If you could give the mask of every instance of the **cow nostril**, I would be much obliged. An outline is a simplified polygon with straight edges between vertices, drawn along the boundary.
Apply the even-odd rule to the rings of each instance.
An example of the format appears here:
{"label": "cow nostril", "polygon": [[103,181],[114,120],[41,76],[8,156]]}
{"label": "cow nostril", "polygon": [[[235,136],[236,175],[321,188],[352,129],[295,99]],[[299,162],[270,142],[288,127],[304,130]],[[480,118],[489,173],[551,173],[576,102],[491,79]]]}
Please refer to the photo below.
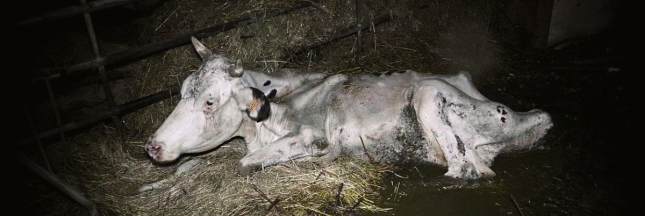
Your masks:
{"label": "cow nostril", "polygon": [[153,141],[148,141],[145,145],[144,147],[150,156],[158,156],[162,151],[162,146],[160,143]]}

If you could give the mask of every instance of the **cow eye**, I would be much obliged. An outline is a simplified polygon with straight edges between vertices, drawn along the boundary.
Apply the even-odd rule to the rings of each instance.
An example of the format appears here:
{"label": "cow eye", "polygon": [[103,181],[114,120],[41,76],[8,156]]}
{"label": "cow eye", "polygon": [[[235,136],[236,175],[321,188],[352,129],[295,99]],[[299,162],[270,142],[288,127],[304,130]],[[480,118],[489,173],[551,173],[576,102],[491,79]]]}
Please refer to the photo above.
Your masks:
{"label": "cow eye", "polygon": [[206,105],[211,106],[213,105],[213,101],[209,100],[207,100],[206,103]]}

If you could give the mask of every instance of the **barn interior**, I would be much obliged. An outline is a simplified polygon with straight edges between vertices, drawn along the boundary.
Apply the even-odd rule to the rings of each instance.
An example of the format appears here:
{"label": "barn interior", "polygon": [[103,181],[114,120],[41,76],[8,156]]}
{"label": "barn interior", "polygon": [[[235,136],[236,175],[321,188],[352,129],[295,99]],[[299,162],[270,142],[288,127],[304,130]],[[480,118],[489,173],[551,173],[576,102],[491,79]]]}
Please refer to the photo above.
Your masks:
{"label": "barn interior", "polygon": [[[643,207],[637,200],[637,143],[631,136],[635,125],[633,97],[635,37],[628,25],[633,19],[630,5],[618,0],[575,1],[571,0],[419,1],[322,0],[310,1],[280,0],[113,0],[65,1],[10,2],[4,7],[0,25],[8,57],[5,84],[9,147],[8,171],[10,208],[22,215],[483,215],[626,215]],[[498,175],[491,179],[459,180],[443,177],[444,168],[424,165],[382,165],[345,157],[329,163],[295,162],[267,169],[251,177],[238,176],[236,167],[246,150],[239,138],[209,152],[184,156],[176,163],[161,165],[153,163],[143,150],[144,143],[170,113],[179,100],[177,89],[183,80],[200,66],[201,61],[190,43],[191,35],[232,59],[241,59],[247,69],[271,73],[282,68],[295,68],[333,74],[355,74],[408,69],[424,73],[449,74],[469,70],[478,89],[489,99],[505,104],[516,111],[545,110],[553,117],[555,124],[542,147],[531,152],[497,157],[492,168]],[[200,160],[192,169],[178,173],[178,167],[194,158]]]}

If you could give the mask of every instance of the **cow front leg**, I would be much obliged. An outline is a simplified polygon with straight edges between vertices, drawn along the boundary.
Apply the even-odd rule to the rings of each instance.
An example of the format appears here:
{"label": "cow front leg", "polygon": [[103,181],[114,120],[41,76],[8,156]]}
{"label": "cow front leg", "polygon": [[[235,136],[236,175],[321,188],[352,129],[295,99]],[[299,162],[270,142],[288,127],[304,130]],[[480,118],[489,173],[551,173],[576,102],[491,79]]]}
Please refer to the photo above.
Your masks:
{"label": "cow front leg", "polygon": [[291,133],[265,146],[247,154],[240,162],[238,170],[241,175],[247,176],[265,168],[279,164],[305,158],[316,157],[321,156],[327,153],[327,141],[324,139],[322,131],[311,128],[309,127],[303,126],[297,132]]}
{"label": "cow front leg", "polygon": [[460,125],[453,125],[450,121],[449,116],[450,112],[447,106],[451,101],[458,100],[475,100],[470,97],[446,82],[441,80],[427,80],[418,83],[415,88],[414,95],[412,102],[417,112],[417,117],[427,137],[431,140],[435,140],[440,147],[445,158],[448,170],[444,175],[456,178],[471,179],[476,179],[484,177],[493,177],[495,174],[483,161],[470,143],[465,143],[455,132],[455,127],[460,127]]}

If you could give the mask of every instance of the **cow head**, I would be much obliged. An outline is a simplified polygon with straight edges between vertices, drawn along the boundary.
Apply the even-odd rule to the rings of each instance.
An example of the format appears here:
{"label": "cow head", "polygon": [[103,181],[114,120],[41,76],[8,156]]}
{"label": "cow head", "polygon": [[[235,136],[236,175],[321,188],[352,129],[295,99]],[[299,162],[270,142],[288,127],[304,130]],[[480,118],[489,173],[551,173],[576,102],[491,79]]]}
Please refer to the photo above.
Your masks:
{"label": "cow head", "polygon": [[500,104],[496,106],[493,103],[494,108],[487,116],[486,120],[481,122],[471,121],[470,134],[473,134],[471,142],[475,143],[475,148],[478,152],[478,156],[489,165],[497,154],[516,154],[530,151],[534,148],[538,147],[545,141],[545,137],[554,124],[550,115],[546,112],[541,110],[535,109],[525,112],[516,112],[507,107]]}
{"label": "cow head", "polygon": [[222,55],[214,54],[193,36],[191,39],[194,47],[203,61],[201,68],[184,80],[181,89],[181,99],[177,106],[160,127],[148,140],[145,145],[145,149],[151,158],[158,162],[168,162],[176,160],[182,153],[198,153],[212,149],[235,136],[239,136],[241,126],[246,122],[261,121],[268,117],[270,108],[268,100],[262,92],[254,88],[246,86],[242,78],[244,71],[242,64],[239,60],[235,63]]}

